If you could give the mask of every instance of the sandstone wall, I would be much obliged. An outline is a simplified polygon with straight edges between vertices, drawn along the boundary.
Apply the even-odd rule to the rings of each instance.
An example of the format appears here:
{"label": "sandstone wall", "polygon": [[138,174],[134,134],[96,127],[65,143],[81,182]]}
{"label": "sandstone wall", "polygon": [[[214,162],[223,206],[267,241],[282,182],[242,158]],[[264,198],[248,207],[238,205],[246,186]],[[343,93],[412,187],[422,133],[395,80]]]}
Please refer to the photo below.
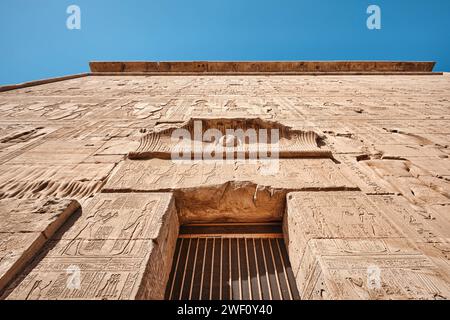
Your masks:
{"label": "sandstone wall", "polygon": [[[12,234],[0,242],[1,252],[22,252],[16,256],[27,255],[23,268],[15,268],[0,259],[5,284],[10,283],[3,299],[131,299],[162,298],[179,223],[197,222],[285,220],[286,240],[302,297],[310,299],[390,299],[433,299],[448,298],[449,270],[450,156],[450,75],[331,75],[318,77],[305,75],[150,75],[102,74],[27,87],[0,93],[0,199],[14,203],[30,203],[34,206],[53,197],[78,200],[82,213],[73,215],[52,238],[36,248],[33,241],[14,240]],[[176,165],[164,156],[171,147],[154,150],[154,141],[166,141],[163,132],[188,126],[192,119],[201,119],[213,127],[226,120],[235,124],[248,118],[247,126],[259,128],[274,127],[314,139],[295,139],[288,135],[283,136],[286,157],[279,160],[279,170],[267,176],[255,165],[236,163],[196,163]],[[75,265],[81,269],[81,290],[67,289],[68,267]],[[381,289],[373,290],[367,287],[368,268],[376,266],[381,272]],[[1,208],[13,219],[23,216],[35,220],[32,207],[21,213],[11,209],[12,204]],[[36,232],[43,233],[46,227],[44,218]],[[57,214],[61,209],[51,209],[49,216]],[[126,157],[130,153],[136,155],[139,160]]]}

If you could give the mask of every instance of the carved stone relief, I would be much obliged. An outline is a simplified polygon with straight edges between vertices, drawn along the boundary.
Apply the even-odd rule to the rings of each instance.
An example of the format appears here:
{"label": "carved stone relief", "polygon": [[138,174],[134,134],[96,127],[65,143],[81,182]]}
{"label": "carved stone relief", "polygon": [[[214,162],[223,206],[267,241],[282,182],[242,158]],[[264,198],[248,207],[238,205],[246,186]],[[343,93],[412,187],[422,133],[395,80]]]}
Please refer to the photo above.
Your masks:
{"label": "carved stone relief", "polygon": [[[224,118],[220,119],[191,119],[179,127],[149,133],[141,138],[140,145],[136,151],[129,154],[129,159],[147,159],[154,158],[171,159],[173,154],[184,153],[183,156],[195,159],[204,159],[203,150],[213,150],[218,153],[219,147],[222,156],[215,154],[214,157],[225,158],[227,154],[239,156],[246,159],[251,158],[258,158],[257,151],[262,148],[270,152],[276,150],[281,158],[316,157],[324,158],[331,157],[331,153],[317,133],[310,131],[293,130],[288,127],[275,122],[264,121],[258,118],[252,119],[241,119]],[[177,149],[177,145],[180,141],[176,130],[182,129],[189,133],[188,141],[181,141],[188,147]],[[272,136],[272,131],[276,131],[276,139]],[[262,134],[266,135],[263,140]],[[196,144],[200,144],[197,148]]]}
{"label": "carved stone relief", "polygon": [[[153,299],[162,299],[170,270],[172,257],[178,233],[178,220],[171,194],[99,194],[91,200],[78,218],[69,222],[71,226],[59,231],[46,246],[35,260],[6,291],[4,297],[8,299]],[[74,269],[78,271],[79,281],[78,286],[70,286],[68,274]]]}

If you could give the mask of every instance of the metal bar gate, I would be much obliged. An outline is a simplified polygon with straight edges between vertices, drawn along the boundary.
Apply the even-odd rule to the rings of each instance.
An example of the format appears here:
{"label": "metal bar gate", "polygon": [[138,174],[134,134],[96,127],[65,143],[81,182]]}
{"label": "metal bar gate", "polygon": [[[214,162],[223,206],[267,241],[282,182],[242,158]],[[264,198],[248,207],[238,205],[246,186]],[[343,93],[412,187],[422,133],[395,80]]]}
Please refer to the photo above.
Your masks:
{"label": "metal bar gate", "polygon": [[174,300],[298,300],[299,295],[282,236],[281,226],[276,224],[254,225],[241,225],[220,225],[208,226],[202,225],[182,227],[177,243],[170,277],[166,292],[166,298]]}

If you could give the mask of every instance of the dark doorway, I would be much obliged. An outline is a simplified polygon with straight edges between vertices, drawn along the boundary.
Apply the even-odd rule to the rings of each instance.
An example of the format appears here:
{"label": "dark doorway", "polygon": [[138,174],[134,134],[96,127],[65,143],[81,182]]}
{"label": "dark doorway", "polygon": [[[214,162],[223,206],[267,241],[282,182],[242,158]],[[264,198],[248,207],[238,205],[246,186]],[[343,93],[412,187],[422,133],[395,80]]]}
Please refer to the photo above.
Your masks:
{"label": "dark doorway", "polygon": [[289,261],[283,238],[281,224],[275,223],[268,224],[232,224],[210,225],[191,225],[181,227],[166,293],[166,299],[177,300],[298,300],[299,295]]}

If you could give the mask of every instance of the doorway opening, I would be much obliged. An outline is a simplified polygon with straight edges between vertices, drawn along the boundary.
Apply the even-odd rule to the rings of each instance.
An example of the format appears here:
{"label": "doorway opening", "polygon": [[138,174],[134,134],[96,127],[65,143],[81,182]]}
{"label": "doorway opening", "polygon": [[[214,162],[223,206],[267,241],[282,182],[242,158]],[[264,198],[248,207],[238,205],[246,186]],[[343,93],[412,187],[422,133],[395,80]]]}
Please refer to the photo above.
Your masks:
{"label": "doorway opening", "polygon": [[169,300],[299,300],[299,295],[295,280],[290,264],[284,241],[281,223],[234,223],[232,224],[197,224],[181,226],[165,296]]}

